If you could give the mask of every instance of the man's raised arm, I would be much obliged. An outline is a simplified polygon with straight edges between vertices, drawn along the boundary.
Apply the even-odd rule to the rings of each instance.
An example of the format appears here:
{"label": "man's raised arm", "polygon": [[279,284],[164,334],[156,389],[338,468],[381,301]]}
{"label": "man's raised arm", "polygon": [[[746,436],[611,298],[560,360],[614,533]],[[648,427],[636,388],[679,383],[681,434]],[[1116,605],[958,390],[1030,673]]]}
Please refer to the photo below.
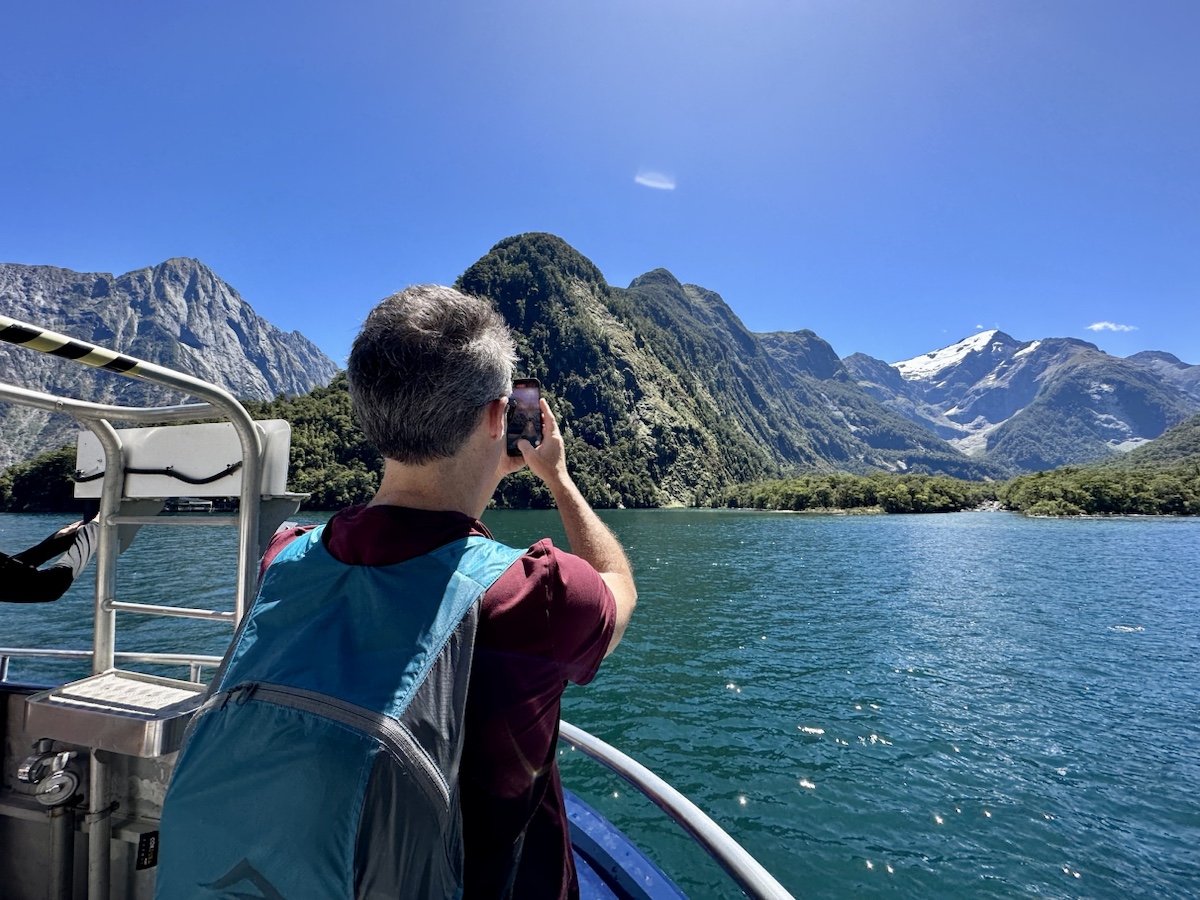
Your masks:
{"label": "man's raised arm", "polygon": [[571,552],[594,567],[613,593],[616,607],[616,621],[606,655],[614,650],[622,638],[636,604],[637,592],[629,562],[617,539],[586,502],[567,470],[563,440],[555,418],[544,397],[541,401],[544,436],[542,443],[536,448],[523,439],[519,445],[523,456],[531,471],[545,483],[553,496],[561,516]]}

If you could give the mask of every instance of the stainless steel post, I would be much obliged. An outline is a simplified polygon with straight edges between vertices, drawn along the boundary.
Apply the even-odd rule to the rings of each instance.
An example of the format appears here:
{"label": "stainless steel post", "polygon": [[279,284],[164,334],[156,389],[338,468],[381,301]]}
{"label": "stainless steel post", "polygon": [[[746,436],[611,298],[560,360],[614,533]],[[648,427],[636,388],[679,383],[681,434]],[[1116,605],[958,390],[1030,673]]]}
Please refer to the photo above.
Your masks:
{"label": "stainless steel post", "polygon": [[61,806],[49,810],[51,833],[50,889],[49,896],[52,900],[71,900],[73,895],[74,871],[75,813],[70,806]]}
{"label": "stainless steel post", "polygon": [[[125,463],[121,440],[115,429],[105,420],[95,420],[87,423],[103,446],[105,453],[105,475],[101,494],[99,538],[96,563],[97,571],[92,672],[96,675],[114,667],[115,637],[115,613],[108,605],[116,597],[116,564],[119,551],[118,528],[111,520],[119,511],[123,490]],[[93,749],[90,754],[88,853],[88,900],[109,900],[111,860],[111,811],[109,807],[108,765],[101,760],[99,751]]]}
{"label": "stainless steel post", "polygon": [[116,597],[116,565],[119,547],[117,526],[109,520],[119,511],[123,489],[125,462],[121,439],[108,420],[94,420],[86,423],[100,441],[105,453],[105,472],[101,495],[99,518],[99,536],[96,557],[97,572],[94,617],[93,655],[92,674],[99,674],[113,667],[115,643],[115,612],[107,605]]}
{"label": "stainless steel post", "polygon": [[90,798],[88,820],[88,840],[89,854],[88,877],[88,900],[109,900],[111,872],[111,811],[108,807],[108,765],[98,758],[101,751],[93,750],[90,755]]}

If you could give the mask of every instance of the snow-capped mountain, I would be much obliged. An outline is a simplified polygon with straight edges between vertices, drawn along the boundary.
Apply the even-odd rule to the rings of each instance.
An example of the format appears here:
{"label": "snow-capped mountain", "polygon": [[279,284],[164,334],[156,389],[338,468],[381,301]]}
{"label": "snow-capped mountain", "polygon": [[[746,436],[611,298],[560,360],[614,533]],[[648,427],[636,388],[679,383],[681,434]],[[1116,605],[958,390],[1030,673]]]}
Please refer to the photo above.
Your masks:
{"label": "snow-capped mountain", "polygon": [[1143,353],[1125,360],[1107,355],[1093,344],[1073,338],[1049,338],[1022,342],[998,330],[983,331],[944,348],[891,364],[858,353],[843,360],[854,379],[876,399],[936,433],[963,452],[1018,471],[1033,470],[1106,458],[1159,436],[1163,431],[1200,409],[1200,397],[1186,391],[1196,368],[1156,353]]}

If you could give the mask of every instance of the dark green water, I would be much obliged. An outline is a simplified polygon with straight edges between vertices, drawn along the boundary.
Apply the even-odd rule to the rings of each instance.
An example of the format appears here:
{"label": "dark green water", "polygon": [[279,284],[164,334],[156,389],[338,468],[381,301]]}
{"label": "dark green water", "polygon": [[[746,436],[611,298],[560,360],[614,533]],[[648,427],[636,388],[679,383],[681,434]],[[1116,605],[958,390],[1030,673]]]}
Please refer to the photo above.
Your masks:
{"label": "dark green water", "polygon": [[[1032,520],[997,512],[936,516],[846,517],[679,511],[605,513],[635,562],[641,599],[627,638],[591,686],[569,690],[563,716],[636,757],[688,795],[745,845],[798,897],[1174,897],[1200,895],[1200,592],[1194,572],[1200,555],[1200,520]],[[227,606],[232,537],[220,530],[220,550],[207,557],[198,547],[213,539],[208,529],[145,530],[122,562],[121,598]],[[654,808],[579,754],[562,748],[566,782],[639,840],[697,898],[736,895],[728,881]],[[45,608],[0,607],[0,645],[90,646],[90,605],[86,591],[75,589],[63,601]],[[117,645],[124,650],[221,649],[228,634],[212,624],[120,617]],[[486,517],[498,538],[517,545],[560,532],[555,513],[491,513]],[[61,525],[54,517],[0,516],[0,546],[11,553]],[[13,679],[63,678],[80,671],[14,661]]]}

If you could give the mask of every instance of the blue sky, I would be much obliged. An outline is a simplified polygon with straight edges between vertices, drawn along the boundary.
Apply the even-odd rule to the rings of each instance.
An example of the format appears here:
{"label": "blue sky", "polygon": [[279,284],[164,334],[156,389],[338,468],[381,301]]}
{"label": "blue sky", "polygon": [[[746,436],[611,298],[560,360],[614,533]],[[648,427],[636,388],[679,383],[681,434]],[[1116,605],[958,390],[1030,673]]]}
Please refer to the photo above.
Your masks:
{"label": "blue sky", "polygon": [[1052,336],[1086,337],[1117,356],[1157,348],[1200,364],[1200,4],[1192,0],[525,0],[443,3],[189,0],[5,3],[0,17],[0,260],[120,273],[177,256],[199,257],[274,325],[303,332],[340,363],[365,312],[384,295],[414,282],[451,282],[498,240],[525,231],[555,232],[583,253],[618,287],[653,267],[719,292],[752,331],[813,329],[843,355],[858,351],[895,362],[997,326],[1023,341]]}

